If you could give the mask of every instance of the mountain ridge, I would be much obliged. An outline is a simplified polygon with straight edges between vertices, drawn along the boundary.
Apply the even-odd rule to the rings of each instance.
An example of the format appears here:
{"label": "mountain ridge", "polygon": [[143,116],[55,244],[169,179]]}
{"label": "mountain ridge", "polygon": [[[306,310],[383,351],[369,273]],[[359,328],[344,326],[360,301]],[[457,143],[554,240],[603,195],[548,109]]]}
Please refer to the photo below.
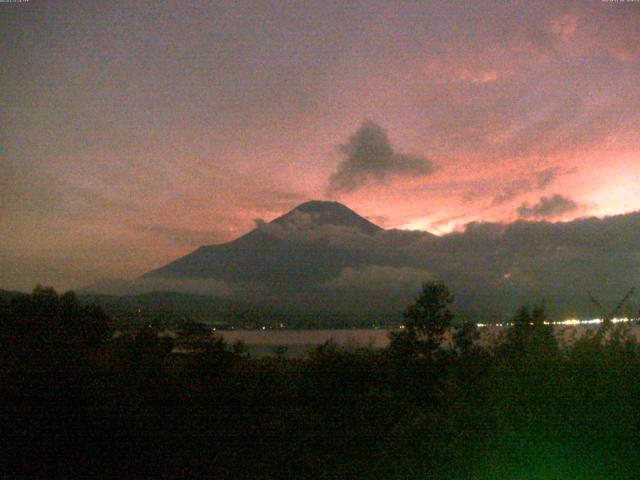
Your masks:
{"label": "mountain ridge", "polygon": [[355,228],[364,233],[372,235],[383,229],[344,205],[338,202],[332,201],[311,200],[303,203],[286,213],[268,223],[273,224],[285,225],[291,221],[293,217],[297,214],[309,215],[314,224],[319,226],[326,225],[334,225]]}
{"label": "mountain ridge", "polygon": [[331,226],[347,229],[354,233],[372,236],[384,230],[340,203],[335,202],[312,200],[299,205],[268,223],[259,224],[254,230],[234,240],[223,244],[202,246],[192,252],[165,265],[144,274],[141,279],[162,277],[181,278],[216,279],[231,282],[257,282],[272,285],[314,285],[334,278],[345,268],[354,268],[365,264],[378,263],[373,255],[353,249],[334,245],[330,242],[331,233],[328,229],[326,234],[313,239],[303,238],[298,233],[315,229],[322,229]]}

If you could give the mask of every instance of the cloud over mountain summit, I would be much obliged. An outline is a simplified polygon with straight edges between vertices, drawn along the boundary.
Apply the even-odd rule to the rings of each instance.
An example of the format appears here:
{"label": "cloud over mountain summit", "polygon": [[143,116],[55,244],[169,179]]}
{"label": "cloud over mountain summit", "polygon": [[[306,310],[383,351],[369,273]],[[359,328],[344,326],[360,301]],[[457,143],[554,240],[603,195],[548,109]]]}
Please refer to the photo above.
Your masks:
{"label": "cloud over mountain summit", "polygon": [[190,254],[147,274],[145,278],[162,278],[166,281],[215,279],[252,297],[276,298],[308,307],[366,309],[383,299],[389,309],[396,311],[409,302],[422,281],[438,278],[450,285],[456,296],[456,306],[475,319],[492,320],[508,318],[519,305],[544,299],[551,315],[595,315],[587,293],[594,292],[606,303],[613,304],[632,286],[640,284],[640,212],[602,218],[584,218],[567,222],[541,221],[545,217],[558,216],[573,205],[571,200],[555,195],[521,208],[523,219],[512,223],[469,223],[464,230],[440,236],[423,231],[389,230],[380,229],[343,205],[333,202],[308,202],[270,222],[259,221],[255,230],[232,242],[201,247]]}
{"label": "cloud over mountain summit", "polygon": [[345,157],[329,180],[329,191],[338,192],[348,192],[359,188],[370,182],[384,182],[394,176],[422,176],[431,174],[436,170],[432,161],[426,158],[397,152],[392,145],[384,129],[372,121],[365,121],[354,135],[349,138],[348,142],[339,146],[339,150]]}

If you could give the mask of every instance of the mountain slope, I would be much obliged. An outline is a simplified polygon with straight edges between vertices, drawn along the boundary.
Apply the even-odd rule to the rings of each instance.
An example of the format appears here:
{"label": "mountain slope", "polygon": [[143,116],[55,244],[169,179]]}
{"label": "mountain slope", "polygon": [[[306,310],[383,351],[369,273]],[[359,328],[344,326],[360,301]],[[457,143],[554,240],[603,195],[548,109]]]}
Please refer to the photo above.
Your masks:
{"label": "mountain slope", "polygon": [[383,229],[362,217],[347,207],[337,202],[319,201],[314,200],[302,204],[291,211],[275,219],[271,223],[285,226],[294,220],[296,216],[309,216],[312,223],[317,226],[330,225],[352,228],[360,232],[368,235],[372,235]]}
{"label": "mountain slope", "polygon": [[[205,246],[160,268],[147,273],[142,278],[164,277],[173,278],[193,278],[198,279],[213,278],[230,282],[255,282],[268,284],[272,286],[299,285],[309,286],[335,278],[345,268],[377,263],[374,254],[332,243],[330,234],[324,234],[329,226],[357,234],[370,236],[383,230],[346,207],[336,202],[311,201],[303,204],[261,228],[257,228],[242,237],[225,244]],[[303,238],[298,232],[313,232],[317,234],[312,238]]]}

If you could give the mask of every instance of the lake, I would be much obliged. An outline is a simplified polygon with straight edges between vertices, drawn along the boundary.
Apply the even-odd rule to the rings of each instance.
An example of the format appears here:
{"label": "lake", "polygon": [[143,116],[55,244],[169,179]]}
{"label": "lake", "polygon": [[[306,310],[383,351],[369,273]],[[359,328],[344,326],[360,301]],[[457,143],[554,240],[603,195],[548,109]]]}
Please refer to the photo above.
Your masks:
{"label": "lake", "polygon": [[240,341],[246,344],[250,353],[258,356],[272,354],[276,347],[286,347],[288,355],[303,355],[308,351],[325,342],[332,340],[338,344],[348,348],[362,346],[377,348],[385,348],[389,342],[389,329],[343,329],[341,330],[228,330],[215,332],[223,337],[226,342],[231,343]]}
{"label": "lake", "polygon": [[[389,329],[380,329],[307,330],[232,330],[216,331],[229,343],[240,341],[245,343],[251,353],[259,355],[270,354],[278,346],[286,346],[290,354],[301,354],[329,340],[333,340],[338,344],[348,348],[361,346],[365,347],[384,348],[389,344]],[[588,331],[595,331],[599,326],[591,323],[580,325],[554,325],[554,332],[561,345],[571,344],[575,339],[580,337]],[[481,345],[493,344],[498,341],[506,328],[498,326],[479,327]],[[630,335],[640,342],[640,331],[634,323],[630,327]],[[446,336],[442,346],[451,346],[451,331]]]}

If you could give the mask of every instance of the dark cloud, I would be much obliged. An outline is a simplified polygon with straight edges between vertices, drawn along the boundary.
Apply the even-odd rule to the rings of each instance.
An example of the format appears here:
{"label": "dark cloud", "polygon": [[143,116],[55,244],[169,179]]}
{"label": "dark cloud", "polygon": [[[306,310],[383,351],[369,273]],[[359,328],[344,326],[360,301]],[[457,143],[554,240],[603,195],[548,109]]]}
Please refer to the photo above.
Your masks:
{"label": "dark cloud", "polygon": [[598,292],[612,307],[629,288],[640,283],[640,212],[612,217],[579,219],[570,222],[520,221],[511,224],[493,223],[477,223],[468,225],[466,230],[441,237],[432,242],[424,242],[412,252],[412,265],[416,268],[427,268],[433,275],[450,283],[456,293],[459,306],[469,311],[474,310],[479,315],[487,315],[494,307],[496,315],[509,316],[519,304],[545,299],[550,312],[556,316],[576,315],[586,317],[599,314],[589,302],[588,291]]}
{"label": "dark cloud", "polygon": [[560,169],[556,167],[552,167],[539,171],[534,174],[535,183],[537,188],[541,189],[546,187],[552,183],[558,175],[560,171]]}
{"label": "dark cloud", "polygon": [[329,182],[329,190],[337,192],[354,190],[371,181],[382,182],[393,176],[400,175],[400,176],[411,175],[421,176],[433,173],[435,169],[432,161],[423,157],[404,154],[395,152],[384,129],[370,121],[365,121],[356,133],[350,137],[347,143],[340,146],[340,150],[346,157],[338,166],[337,171],[331,175]]}
{"label": "dark cloud", "polygon": [[524,194],[536,191],[543,190],[554,182],[561,174],[568,173],[557,167],[550,167],[542,170],[536,171],[528,175],[519,177],[502,186],[502,187],[494,197],[492,203],[494,206],[508,202]]}
{"label": "dark cloud", "polygon": [[[588,292],[593,290],[604,303],[613,306],[630,287],[640,283],[640,212],[603,218],[585,218],[568,222],[528,221],[521,220],[511,224],[482,222],[469,223],[464,230],[439,237],[421,231],[381,230],[372,235],[344,226],[315,223],[312,215],[300,211],[284,224],[257,222],[259,231],[286,241],[281,261],[289,262],[285,273],[294,270],[307,277],[307,283],[293,282],[284,297],[288,299],[300,298],[306,306],[331,304],[356,309],[369,308],[372,300],[383,298],[388,307],[400,312],[423,281],[434,278],[444,280],[455,292],[457,310],[477,321],[505,320],[522,304],[545,300],[550,314],[557,318],[575,315],[584,318],[598,314],[589,301]],[[246,276],[247,268],[252,267],[250,255],[241,259],[243,267],[229,286],[256,281]],[[546,204],[555,204],[553,196],[529,208],[546,214],[555,210]],[[261,281],[260,286],[268,293],[273,283]],[[306,264],[314,258],[323,258],[317,265],[310,267]],[[280,248],[273,238],[268,243],[275,249]],[[274,289],[273,298],[283,298]],[[567,203],[562,196],[556,203]],[[187,282],[180,288],[193,287]],[[326,297],[330,292],[331,302]]]}
{"label": "dark cloud", "polygon": [[[479,0],[471,12],[465,2],[372,2],[288,2],[276,10],[267,2],[201,2],[175,16],[177,1],[155,2],[153,9],[96,7],[96,2],[31,2],[27,8],[4,8],[0,20],[5,40],[0,56],[3,67],[0,180],[0,236],[3,249],[46,259],[54,248],[93,248],[107,241],[122,241],[132,253],[97,254],[92,263],[127,277],[177,253],[177,246],[208,242],[197,230],[215,226],[226,241],[247,230],[254,217],[270,218],[306,199],[318,197],[330,183],[333,193],[355,189],[369,181],[378,183],[377,195],[353,195],[352,207],[388,217],[383,226],[419,224],[443,217],[482,220],[506,218],[524,201],[536,202],[543,195],[567,191],[581,205],[600,205],[596,212],[621,212],[640,208],[638,189],[640,97],[637,93],[640,74],[640,16],[635,4],[613,6],[606,2],[500,2]],[[397,153],[381,127],[367,123],[349,140],[363,118],[380,119],[401,151],[408,145],[446,167],[418,187],[388,181],[393,175],[419,175],[434,168],[430,161]],[[63,264],[70,279],[92,280],[94,274],[64,258],[50,268]],[[322,160],[334,139],[345,143],[339,168]],[[193,232],[137,230],[133,226],[141,224],[194,228]],[[574,165],[581,169],[574,182],[554,180]],[[3,270],[6,288],[27,272]],[[31,284],[51,278],[44,267],[29,274]]]}
{"label": "dark cloud", "polygon": [[371,291],[382,291],[397,290],[403,292],[410,292],[418,290],[422,283],[432,278],[432,274],[428,271],[424,269],[418,269],[406,266],[400,267],[369,265],[362,268],[356,268],[348,267],[342,270],[339,276],[324,284],[324,288],[357,289],[365,289]]}
{"label": "dark cloud", "polygon": [[501,189],[493,198],[493,205],[497,205],[502,204],[514,199],[518,196],[531,191],[533,186],[530,179],[521,177],[516,179],[505,185]]}
{"label": "dark cloud", "polygon": [[[456,308],[475,319],[492,321],[508,318],[520,304],[545,300],[550,313],[555,316],[580,315],[584,318],[598,314],[589,301],[588,291],[596,292],[612,307],[626,290],[640,281],[640,212],[603,218],[586,218],[568,222],[526,221],[507,223],[476,222],[468,224],[464,230],[439,237],[418,231],[383,230],[372,236],[348,229],[330,228],[332,226],[310,227],[301,219],[296,230],[288,233],[304,241],[317,241],[319,237],[329,238],[332,245],[351,251],[360,251],[362,257],[370,259],[370,263],[356,268],[345,268],[337,277],[325,283],[327,287],[342,288],[351,293],[353,289],[376,290],[387,280],[387,295],[394,297],[398,285],[410,289],[431,278],[444,279],[456,293]],[[571,203],[570,199],[555,200],[553,195],[537,207],[541,214],[554,211],[550,205]],[[376,288],[368,288],[369,282]]]}
{"label": "dark cloud", "polygon": [[372,236],[348,229],[303,227],[304,221],[298,223],[299,229],[290,233],[300,240],[317,241],[320,236],[331,239],[330,243],[347,251],[360,252],[361,258],[368,258],[370,262],[359,267],[347,267],[324,286],[352,293],[354,288],[366,291],[381,289],[387,281],[386,296],[393,297],[403,289],[406,293],[431,277],[441,279],[450,285],[456,295],[456,307],[464,314],[476,320],[491,321],[508,318],[519,305],[545,299],[550,313],[558,317],[576,315],[586,318],[598,314],[589,301],[588,291],[596,292],[612,307],[623,293],[640,280],[640,212],[610,217],[578,219],[570,222],[520,221],[511,224],[478,222],[468,224],[464,230],[439,237],[418,231],[383,230]]}
{"label": "dark cloud", "polygon": [[517,211],[521,218],[552,218],[578,209],[578,204],[573,200],[559,194],[555,194],[549,197],[543,196],[538,203],[531,205],[527,202],[523,203],[517,210]]}

